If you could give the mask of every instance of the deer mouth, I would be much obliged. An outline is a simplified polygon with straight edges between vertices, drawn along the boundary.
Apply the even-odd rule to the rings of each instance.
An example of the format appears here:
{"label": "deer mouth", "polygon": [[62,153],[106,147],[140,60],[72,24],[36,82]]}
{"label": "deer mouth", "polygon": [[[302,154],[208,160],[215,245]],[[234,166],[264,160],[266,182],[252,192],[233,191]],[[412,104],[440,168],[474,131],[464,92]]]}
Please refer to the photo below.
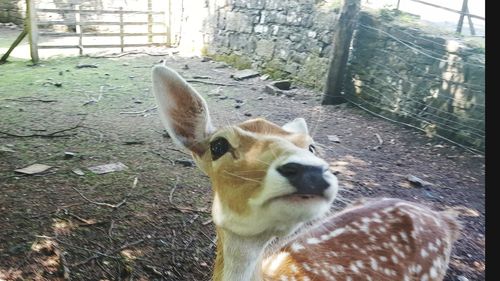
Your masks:
{"label": "deer mouth", "polygon": [[300,202],[318,200],[327,200],[326,196],[318,194],[306,194],[295,192],[293,193],[292,193],[276,197],[271,199],[272,201],[279,200],[283,200],[291,202]]}

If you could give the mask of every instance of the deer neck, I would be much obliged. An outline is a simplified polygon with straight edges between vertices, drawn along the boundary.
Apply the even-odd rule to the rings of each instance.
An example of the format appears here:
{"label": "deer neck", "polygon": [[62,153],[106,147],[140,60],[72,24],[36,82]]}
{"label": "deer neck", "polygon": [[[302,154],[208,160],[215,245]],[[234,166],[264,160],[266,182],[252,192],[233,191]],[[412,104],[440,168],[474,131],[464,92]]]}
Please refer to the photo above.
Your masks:
{"label": "deer neck", "polygon": [[264,250],[270,240],[270,237],[244,237],[217,227],[217,248],[213,281],[259,281],[263,280],[261,271],[261,267]]}

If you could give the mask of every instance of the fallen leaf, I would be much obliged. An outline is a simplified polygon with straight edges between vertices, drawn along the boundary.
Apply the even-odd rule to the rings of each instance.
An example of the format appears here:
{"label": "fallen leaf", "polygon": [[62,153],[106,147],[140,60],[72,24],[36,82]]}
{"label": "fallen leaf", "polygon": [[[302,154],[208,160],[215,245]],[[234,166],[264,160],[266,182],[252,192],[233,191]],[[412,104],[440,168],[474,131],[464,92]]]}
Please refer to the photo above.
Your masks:
{"label": "fallen leaf", "polygon": [[25,174],[36,174],[41,173],[51,168],[53,166],[50,166],[42,164],[34,164],[24,168],[15,170],[15,172]]}
{"label": "fallen leaf", "polygon": [[112,163],[98,166],[90,167],[88,169],[96,174],[103,174],[113,172],[121,171],[129,168],[121,162],[116,162],[118,163]]}

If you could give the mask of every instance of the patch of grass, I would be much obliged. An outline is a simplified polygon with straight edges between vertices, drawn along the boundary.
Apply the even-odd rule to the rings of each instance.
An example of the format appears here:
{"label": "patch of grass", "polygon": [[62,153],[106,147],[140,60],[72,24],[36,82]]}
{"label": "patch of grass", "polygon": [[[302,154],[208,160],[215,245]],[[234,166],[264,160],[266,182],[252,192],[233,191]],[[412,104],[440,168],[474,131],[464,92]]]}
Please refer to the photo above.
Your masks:
{"label": "patch of grass", "polygon": [[214,55],[209,55],[216,61],[221,61],[226,63],[240,70],[244,69],[248,69],[252,67],[250,59],[246,58],[246,57],[235,54],[231,54],[227,55],[223,54],[212,54]]}
{"label": "patch of grass", "polygon": [[280,63],[274,60],[268,62],[263,65],[262,72],[269,75],[271,79],[276,80],[280,80],[287,79],[291,77],[290,73],[283,70],[282,71],[283,65],[280,65]]}

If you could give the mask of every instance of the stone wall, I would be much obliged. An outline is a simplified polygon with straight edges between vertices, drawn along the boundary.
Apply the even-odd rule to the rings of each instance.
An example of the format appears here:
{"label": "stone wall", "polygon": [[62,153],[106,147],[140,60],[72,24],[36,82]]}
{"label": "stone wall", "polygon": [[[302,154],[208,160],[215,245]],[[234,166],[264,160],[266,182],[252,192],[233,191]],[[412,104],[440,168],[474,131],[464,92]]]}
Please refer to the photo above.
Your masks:
{"label": "stone wall", "polygon": [[373,111],[397,120],[412,124],[425,130],[429,136],[439,134],[460,143],[484,151],[485,117],[485,62],[484,47],[467,43],[450,35],[437,35],[424,28],[417,28],[414,22],[395,19],[388,21],[386,17],[366,13],[362,13],[353,46],[345,87],[345,93],[347,98]]}
{"label": "stone wall", "polygon": [[24,16],[24,12],[23,7],[19,5],[18,1],[10,0],[0,0],[0,23],[13,23],[17,25],[22,25]]}
{"label": "stone wall", "polygon": [[275,78],[282,78],[289,77],[302,83],[319,89],[323,88],[330,54],[333,32],[338,15],[340,1],[314,0],[234,0],[215,5],[211,19],[210,29],[205,30],[208,38],[207,52],[222,60],[229,60],[244,67],[250,64]]}

